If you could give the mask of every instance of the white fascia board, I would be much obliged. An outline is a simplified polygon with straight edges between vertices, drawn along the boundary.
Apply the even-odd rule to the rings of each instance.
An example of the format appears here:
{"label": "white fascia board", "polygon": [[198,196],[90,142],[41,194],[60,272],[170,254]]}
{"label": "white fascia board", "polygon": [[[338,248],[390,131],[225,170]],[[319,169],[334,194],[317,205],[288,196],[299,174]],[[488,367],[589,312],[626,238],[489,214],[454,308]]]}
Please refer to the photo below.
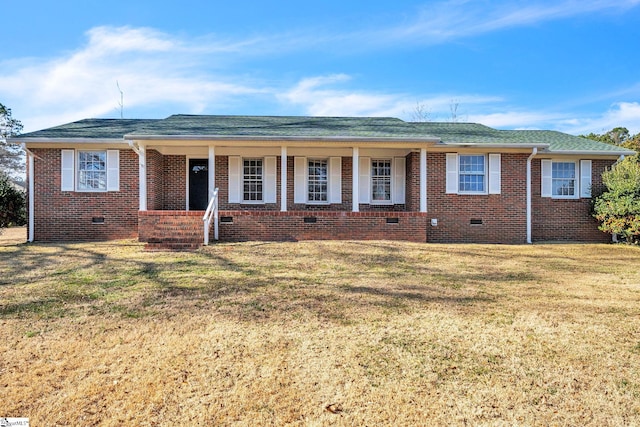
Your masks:
{"label": "white fascia board", "polygon": [[546,151],[540,152],[537,154],[560,155],[564,155],[583,156],[587,157],[591,156],[602,157],[606,157],[617,158],[621,156],[631,156],[637,154],[636,152],[631,150],[617,151],[592,151],[584,150],[586,151],[564,150],[554,150],[552,151],[548,150]]}
{"label": "white fascia board", "polygon": [[548,148],[550,144],[538,143],[527,144],[519,143],[449,143],[443,142],[437,145],[449,147],[464,148],[510,148],[508,149],[517,148],[529,150],[533,148]]}
{"label": "white fascia board", "polygon": [[28,145],[33,144],[50,144],[57,145],[80,144],[109,144],[128,145],[128,141],[126,141],[121,138],[116,139],[114,138],[21,138],[11,138],[8,142],[15,143],[23,143]]}
{"label": "white fascia board", "polygon": [[320,137],[298,136],[252,136],[214,135],[139,135],[132,134],[123,136],[129,140],[151,140],[174,141],[204,141],[209,142],[213,140],[218,141],[226,141],[279,142],[283,141],[292,142],[332,142],[336,143],[347,142],[382,143],[388,142],[421,143],[440,143],[440,138],[415,138],[393,137],[389,138],[385,137]]}

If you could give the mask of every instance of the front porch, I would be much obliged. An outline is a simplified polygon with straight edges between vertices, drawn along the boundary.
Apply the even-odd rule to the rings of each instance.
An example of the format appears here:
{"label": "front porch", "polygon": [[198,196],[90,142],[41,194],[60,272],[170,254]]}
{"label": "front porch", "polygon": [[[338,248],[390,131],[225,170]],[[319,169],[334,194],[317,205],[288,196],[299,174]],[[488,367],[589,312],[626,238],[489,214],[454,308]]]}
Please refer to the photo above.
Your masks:
{"label": "front porch", "polygon": [[[327,211],[287,211],[245,210],[221,210],[219,214],[219,240],[228,242],[253,240],[266,241],[326,240],[331,239],[345,240],[349,239],[362,240],[398,240],[418,242],[427,242],[427,213],[382,211],[373,212]],[[203,211],[188,211],[148,210],[138,212],[138,229],[139,241],[147,243],[147,249],[166,249],[185,250],[196,249],[204,243]],[[214,241],[214,226],[210,230],[210,242]]]}

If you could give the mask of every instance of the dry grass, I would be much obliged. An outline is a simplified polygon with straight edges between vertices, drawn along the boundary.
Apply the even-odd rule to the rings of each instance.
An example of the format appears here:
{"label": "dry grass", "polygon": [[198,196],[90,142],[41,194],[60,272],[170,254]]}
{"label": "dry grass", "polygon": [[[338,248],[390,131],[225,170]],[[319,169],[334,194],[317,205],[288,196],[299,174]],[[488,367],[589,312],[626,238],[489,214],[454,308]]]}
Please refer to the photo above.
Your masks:
{"label": "dry grass", "polygon": [[634,247],[605,245],[539,245],[531,246],[441,245],[377,242],[322,242],[218,244],[194,253],[145,253],[137,242],[123,241],[113,243],[52,245],[0,245],[0,416],[30,417],[32,425],[617,425],[640,425],[640,250]]}

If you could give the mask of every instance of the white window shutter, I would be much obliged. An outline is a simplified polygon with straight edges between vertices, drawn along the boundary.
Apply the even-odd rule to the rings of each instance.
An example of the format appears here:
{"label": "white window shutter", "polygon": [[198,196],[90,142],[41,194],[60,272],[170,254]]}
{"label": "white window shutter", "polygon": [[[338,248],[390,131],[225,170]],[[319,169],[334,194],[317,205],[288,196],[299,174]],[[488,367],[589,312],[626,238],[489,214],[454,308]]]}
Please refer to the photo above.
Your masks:
{"label": "white window shutter", "polygon": [[546,159],[541,159],[541,197],[552,197],[552,160]]}
{"label": "white window shutter", "polygon": [[406,173],[406,159],[403,157],[397,157],[393,159],[393,187],[392,196],[394,204],[405,204]]}
{"label": "white window shutter", "polygon": [[501,154],[489,154],[489,194],[501,194]]}
{"label": "white window shutter", "polygon": [[359,157],[359,203],[366,204],[370,204],[371,190],[371,157]]}
{"label": "white window shutter", "polygon": [[277,186],[276,173],[277,169],[276,162],[276,157],[265,157],[264,161],[265,165],[264,170],[264,188],[263,186],[264,193],[263,195],[265,203],[276,203]]}
{"label": "white window shutter", "polygon": [[446,153],[446,194],[458,194],[458,155],[455,153]]}
{"label": "white window shutter", "polygon": [[306,157],[294,157],[294,203],[299,203],[301,204],[306,203],[307,196],[306,181],[306,176],[307,162]]}
{"label": "white window shutter", "polygon": [[580,197],[585,198],[591,198],[592,172],[592,160],[580,160]]}
{"label": "white window shutter", "polygon": [[119,191],[119,150],[107,150],[107,191]]}
{"label": "white window shutter", "polygon": [[241,193],[242,175],[241,158],[238,156],[229,156],[228,161],[228,203],[241,203]]}
{"label": "white window shutter", "polygon": [[342,182],[341,184],[342,172],[341,167],[342,161],[342,157],[329,157],[329,175],[330,179],[329,186],[329,202],[332,203],[338,204],[342,203]]}
{"label": "white window shutter", "polygon": [[75,167],[74,169],[75,151],[73,150],[61,150],[61,191],[75,191]]}

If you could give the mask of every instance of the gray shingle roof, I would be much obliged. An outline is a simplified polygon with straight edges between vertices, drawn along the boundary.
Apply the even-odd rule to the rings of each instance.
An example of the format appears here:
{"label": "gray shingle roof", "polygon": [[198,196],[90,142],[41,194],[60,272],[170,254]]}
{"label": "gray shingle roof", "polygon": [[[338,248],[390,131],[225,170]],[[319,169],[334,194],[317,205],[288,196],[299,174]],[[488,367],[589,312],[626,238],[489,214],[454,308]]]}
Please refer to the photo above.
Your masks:
{"label": "gray shingle roof", "polygon": [[23,134],[14,139],[18,141],[35,138],[58,139],[109,139],[167,137],[210,137],[289,138],[313,138],[324,139],[355,138],[383,140],[410,139],[430,141],[439,141],[443,144],[469,144],[480,145],[489,144],[533,146],[548,146],[547,150],[553,152],[589,152],[616,155],[634,153],[622,148],[555,131],[533,130],[499,130],[475,123],[429,122],[406,122],[396,118],[382,117],[308,117],[286,116],[233,116],[211,115],[173,115],[165,119],[87,119],[30,133]]}

